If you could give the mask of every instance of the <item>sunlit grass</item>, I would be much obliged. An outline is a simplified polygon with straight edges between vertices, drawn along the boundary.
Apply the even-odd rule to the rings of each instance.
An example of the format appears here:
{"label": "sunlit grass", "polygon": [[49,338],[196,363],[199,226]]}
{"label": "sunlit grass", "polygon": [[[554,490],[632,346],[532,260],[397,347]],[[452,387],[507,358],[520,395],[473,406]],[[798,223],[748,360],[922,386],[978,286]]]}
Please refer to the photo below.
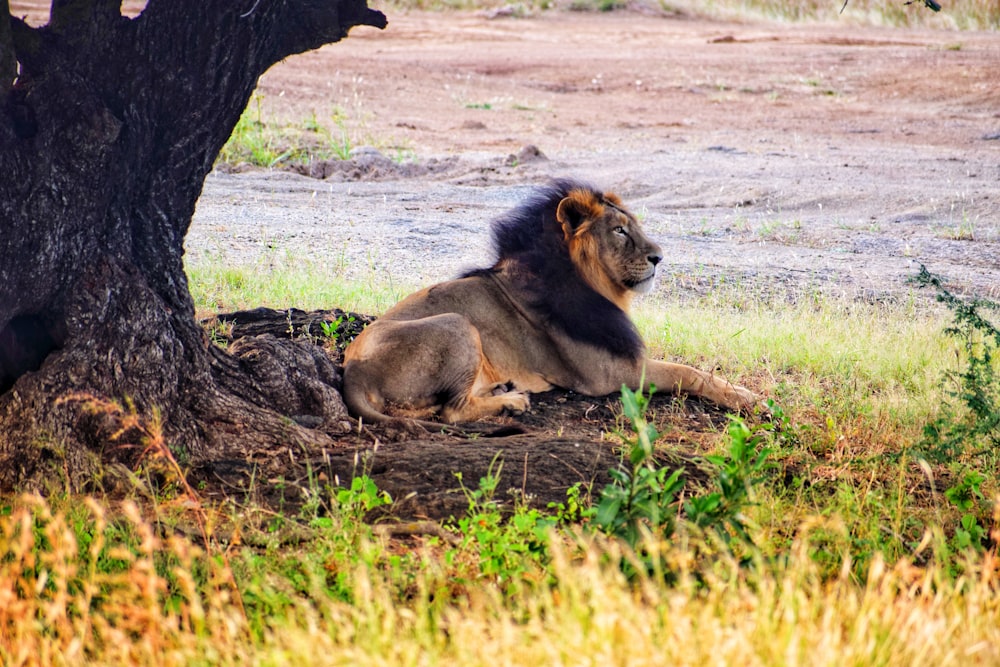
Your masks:
{"label": "sunlit grass", "polygon": [[[909,558],[889,562],[874,556],[862,581],[852,576],[850,553],[840,553],[833,574],[826,574],[813,562],[818,530],[838,530],[835,521],[817,518],[803,524],[779,561],[742,566],[724,556],[707,563],[691,561],[687,533],[673,545],[652,544],[677,573],[673,584],[653,575],[628,582],[618,566],[623,553],[613,543],[552,539],[547,584],[529,586],[522,595],[504,595],[491,583],[453,581],[441,548],[426,540],[400,558],[359,525],[339,535],[318,528],[294,549],[262,550],[232,544],[227,553],[231,567],[182,537],[160,537],[161,529],[129,503],[114,511],[90,501],[69,510],[56,509],[38,497],[18,501],[0,521],[0,661],[7,666],[81,664],[188,665],[196,664],[461,665],[679,664],[948,665],[995,664],[1000,658],[1000,612],[997,563],[994,554],[964,559],[964,575],[954,578],[940,563],[918,566]],[[936,536],[929,531],[920,549],[933,554]]]}
{"label": "sunlit grass", "polygon": [[833,297],[802,298],[793,302],[757,297],[750,293],[714,294],[696,301],[647,300],[640,303],[634,316],[652,354],[722,369],[724,374],[756,384],[793,405],[835,409],[856,414],[889,415],[895,421],[918,425],[935,412],[942,372],[956,364],[957,345],[941,334],[948,321],[947,314],[925,302],[921,308],[912,303],[881,305],[851,302]]}
{"label": "sunlit grass", "polygon": [[414,286],[397,284],[380,272],[361,270],[361,276],[341,271],[334,267],[304,259],[283,257],[265,259],[253,264],[241,265],[228,265],[207,256],[190,260],[186,266],[192,296],[200,316],[262,306],[273,308],[331,309],[335,307],[354,312],[381,313],[412,290]]}

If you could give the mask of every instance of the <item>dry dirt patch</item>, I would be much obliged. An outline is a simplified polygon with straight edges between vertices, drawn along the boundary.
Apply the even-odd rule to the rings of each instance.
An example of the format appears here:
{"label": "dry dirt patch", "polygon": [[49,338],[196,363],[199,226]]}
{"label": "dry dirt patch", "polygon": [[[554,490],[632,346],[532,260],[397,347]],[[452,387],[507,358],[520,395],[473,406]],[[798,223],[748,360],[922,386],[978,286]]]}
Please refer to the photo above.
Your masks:
{"label": "dry dirt patch", "polygon": [[740,24],[632,14],[553,12],[526,18],[491,18],[469,14],[396,14],[384,32],[357,29],[347,41],[284,62],[265,75],[260,84],[265,117],[295,122],[315,115],[320,122],[337,105],[344,111],[352,140],[375,147],[345,164],[313,167],[326,180],[262,172],[214,175],[208,182],[188,241],[189,253],[219,252],[223,261],[247,261],[276,248],[354,263],[412,284],[448,278],[462,267],[486,262],[486,222],[521,199],[527,188],[552,176],[578,175],[624,196],[668,252],[662,289],[701,289],[723,276],[772,291],[818,290],[870,299],[898,296],[921,261],[948,278],[956,288],[985,295],[1000,295],[1000,89],[993,82],[1000,43],[995,34],[856,27]]}

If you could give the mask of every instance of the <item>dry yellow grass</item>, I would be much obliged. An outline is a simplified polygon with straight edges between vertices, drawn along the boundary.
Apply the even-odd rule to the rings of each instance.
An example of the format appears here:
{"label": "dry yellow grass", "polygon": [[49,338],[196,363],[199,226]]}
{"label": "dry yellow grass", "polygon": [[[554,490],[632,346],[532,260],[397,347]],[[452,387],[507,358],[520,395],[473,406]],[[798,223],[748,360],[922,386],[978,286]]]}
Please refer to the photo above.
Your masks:
{"label": "dry yellow grass", "polygon": [[[450,601],[433,600],[431,593],[448,573],[428,559],[405,596],[378,570],[356,563],[337,564],[350,570],[350,603],[325,593],[321,585],[310,592],[286,595],[291,586],[276,570],[264,579],[240,582],[241,594],[286,593],[284,609],[255,626],[245,618],[226,569],[182,537],[160,538],[135,505],[126,503],[114,514],[88,499],[86,519],[53,511],[45,501],[31,496],[18,502],[0,521],[0,659],[6,665],[135,664],[139,665],[252,664],[281,665],[585,665],[589,664],[764,665],[986,665],[1000,662],[1000,574],[995,550],[967,562],[964,576],[953,578],[940,566],[918,567],[908,560],[887,564],[877,557],[860,585],[851,578],[849,555],[839,576],[822,577],[810,557],[810,533],[826,520],[804,524],[782,564],[744,568],[724,559],[696,564],[684,542],[665,547],[679,577],[673,586],[651,579],[628,583],[616,567],[616,546],[595,544],[583,550],[556,539],[550,568],[554,584],[508,599],[491,586],[469,587]],[[117,545],[105,538],[112,523],[127,525],[131,541]],[[233,558],[254,557],[248,551]],[[81,534],[94,538],[84,545]]]}

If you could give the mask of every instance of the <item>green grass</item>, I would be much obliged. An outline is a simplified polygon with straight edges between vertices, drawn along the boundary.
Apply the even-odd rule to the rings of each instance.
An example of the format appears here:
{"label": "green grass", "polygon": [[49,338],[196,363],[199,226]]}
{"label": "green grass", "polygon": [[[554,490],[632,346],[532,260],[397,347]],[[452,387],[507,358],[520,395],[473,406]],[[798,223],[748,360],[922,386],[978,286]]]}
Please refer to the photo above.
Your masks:
{"label": "green grass", "polygon": [[698,301],[642,301],[634,316],[649,347],[654,354],[722,368],[726,375],[741,377],[766,367],[768,376],[758,380],[772,386],[780,401],[847,413],[891,416],[894,421],[917,423],[934,412],[935,390],[944,369],[952,366],[957,346],[941,335],[948,316],[939,309],[906,304],[889,306],[853,303],[826,297],[803,298],[794,303],[722,289]]}
{"label": "green grass", "polygon": [[271,168],[290,165],[301,165],[324,160],[348,160],[354,147],[365,146],[389,150],[390,154],[403,157],[408,149],[387,137],[374,137],[365,130],[364,114],[356,109],[354,115],[337,106],[323,117],[313,112],[309,117],[297,122],[283,122],[265,103],[263,95],[255,93],[235,127],[229,140],[220,152],[217,162],[230,165],[248,164],[256,167]]}
{"label": "green grass", "polygon": [[354,274],[348,277],[348,267],[317,263],[302,259],[285,256],[270,257],[253,264],[241,265],[226,265],[210,256],[202,256],[194,259],[189,258],[186,266],[193,300],[200,316],[261,306],[276,308],[330,309],[336,307],[355,312],[381,313],[415,288],[410,285],[396,284],[389,278],[373,270],[361,270],[361,277]]}

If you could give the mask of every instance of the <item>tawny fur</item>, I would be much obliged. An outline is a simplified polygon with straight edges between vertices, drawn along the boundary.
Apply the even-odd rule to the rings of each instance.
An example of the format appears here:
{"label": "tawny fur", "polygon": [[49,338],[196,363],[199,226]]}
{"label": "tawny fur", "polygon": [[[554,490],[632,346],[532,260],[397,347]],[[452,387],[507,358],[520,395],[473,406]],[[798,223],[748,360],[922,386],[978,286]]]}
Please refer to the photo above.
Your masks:
{"label": "tawny fur", "polygon": [[410,416],[438,415],[445,423],[466,422],[507,411],[517,413],[529,409],[529,394],[559,387],[592,396],[611,394],[625,385],[637,390],[642,381],[659,389],[704,397],[732,410],[750,409],[756,399],[752,393],[717,376],[685,365],[647,359],[642,341],[627,313],[634,295],[649,290],[662,252],[615,196],[575,182],[559,181],[493,225],[493,235],[497,258],[493,266],[409,295],[366,329],[346,348],[344,370],[344,399],[354,415],[370,422],[390,419],[388,412]]}

